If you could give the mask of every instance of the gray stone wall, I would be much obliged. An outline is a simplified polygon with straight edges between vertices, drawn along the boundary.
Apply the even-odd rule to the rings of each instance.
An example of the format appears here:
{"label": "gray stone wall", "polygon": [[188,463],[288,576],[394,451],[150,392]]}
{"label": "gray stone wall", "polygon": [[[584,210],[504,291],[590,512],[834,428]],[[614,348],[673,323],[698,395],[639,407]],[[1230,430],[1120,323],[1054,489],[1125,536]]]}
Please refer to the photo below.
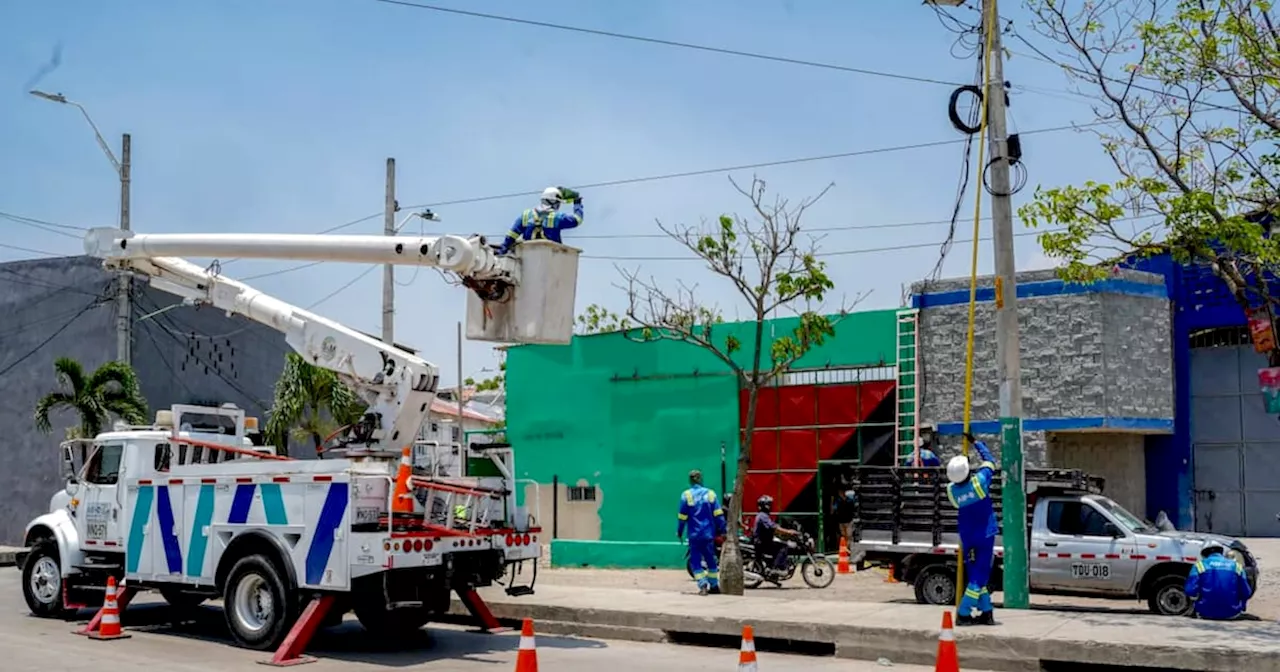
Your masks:
{"label": "gray stone wall", "polygon": [[1104,493],[1130,511],[1143,516],[1146,509],[1145,439],[1143,435],[1131,433],[1071,432],[1050,432],[1047,439],[1048,466],[1080,469],[1106,479]]}
{"label": "gray stone wall", "polygon": [[[57,445],[75,419],[69,415],[56,416],[52,434],[36,432],[31,416],[37,399],[56,388],[52,363],[60,356],[72,357],[91,370],[115,357],[114,301],[101,301],[73,321],[75,315],[98,298],[112,296],[115,281],[94,258],[72,257],[15,262],[0,265],[0,315],[0,381],[8,399],[0,408],[0,422],[10,439],[0,446],[0,488],[7,504],[0,509],[0,543],[20,543],[25,523],[47,509],[50,496],[62,486]],[[176,403],[231,402],[264,420],[287,347],[281,334],[255,323],[208,308],[175,307],[179,298],[153,289],[140,279],[133,282],[133,362],[152,412]]]}
{"label": "gray stone wall", "polygon": [[[1019,317],[1024,418],[1089,417],[1134,417],[1171,418],[1173,413],[1169,305],[1165,299],[1094,293],[1025,298],[1019,301]],[[963,420],[964,388],[968,302],[920,310],[920,333],[922,364],[921,421],[936,424]],[[995,305],[987,300],[976,305],[975,362],[971,417],[975,421],[998,420],[998,386],[995,356]],[[932,293],[968,289],[967,278],[914,284],[912,293]],[[1118,277],[1155,286],[1163,281],[1158,275],[1124,270]],[[1057,279],[1052,270],[1019,274],[1019,284]],[[1028,465],[1043,465],[1043,449],[1035,462],[1028,451]],[[980,288],[993,286],[991,276],[978,279]]]}

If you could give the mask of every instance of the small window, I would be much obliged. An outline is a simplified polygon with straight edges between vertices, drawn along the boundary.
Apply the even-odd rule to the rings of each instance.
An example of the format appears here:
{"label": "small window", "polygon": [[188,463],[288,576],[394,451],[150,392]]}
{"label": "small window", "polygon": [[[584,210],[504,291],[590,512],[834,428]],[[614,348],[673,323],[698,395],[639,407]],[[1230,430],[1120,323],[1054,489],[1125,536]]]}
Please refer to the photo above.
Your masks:
{"label": "small window", "polygon": [[596,488],[593,486],[572,486],[568,488],[568,501],[596,501]]}
{"label": "small window", "polygon": [[1059,501],[1049,503],[1048,512],[1048,529],[1055,534],[1071,536],[1111,537],[1106,528],[1108,521],[1097,509],[1083,502]]}
{"label": "small window", "polygon": [[172,457],[172,450],[170,444],[166,443],[162,443],[155,446],[155,458],[154,467],[157,472],[168,472],[170,469],[170,464]]}
{"label": "small window", "polygon": [[461,434],[460,430],[456,425],[451,428],[451,437],[453,442],[461,442]]}
{"label": "small window", "polygon": [[118,483],[124,445],[120,443],[102,444],[91,458],[85,473],[85,480],[90,483],[102,485],[113,485]]}
{"label": "small window", "polygon": [[440,431],[438,423],[432,422],[430,426],[430,431],[433,435],[438,433]]}

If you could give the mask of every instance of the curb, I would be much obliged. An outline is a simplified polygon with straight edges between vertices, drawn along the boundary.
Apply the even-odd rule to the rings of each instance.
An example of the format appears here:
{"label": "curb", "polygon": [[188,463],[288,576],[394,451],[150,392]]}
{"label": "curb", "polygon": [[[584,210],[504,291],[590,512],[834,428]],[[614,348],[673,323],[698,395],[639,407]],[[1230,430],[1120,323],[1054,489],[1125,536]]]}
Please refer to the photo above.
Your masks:
{"label": "curb", "polygon": [[17,564],[17,556],[21,551],[18,549],[5,549],[0,551],[0,567],[15,567]]}
{"label": "curb", "polygon": [[[1040,670],[1043,662],[1166,668],[1197,672],[1233,672],[1244,668],[1253,672],[1280,672],[1280,657],[1273,651],[1241,650],[1224,647],[1191,647],[1059,639],[1044,640],[1035,637],[988,634],[969,629],[956,634],[962,658],[968,664],[999,672],[1026,672]],[[744,620],[725,616],[699,617],[664,614],[644,614],[606,609],[572,607],[532,603],[496,601],[488,603],[491,611],[503,624],[518,624],[522,618],[533,618],[540,633],[645,642],[680,641],[703,638],[739,637]],[[752,619],[756,638],[825,648],[839,658],[866,660],[886,658],[898,664],[933,664],[937,652],[938,630],[834,624],[797,623],[782,620]],[[450,608],[450,619],[474,623],[461,603],[455,600]]]}

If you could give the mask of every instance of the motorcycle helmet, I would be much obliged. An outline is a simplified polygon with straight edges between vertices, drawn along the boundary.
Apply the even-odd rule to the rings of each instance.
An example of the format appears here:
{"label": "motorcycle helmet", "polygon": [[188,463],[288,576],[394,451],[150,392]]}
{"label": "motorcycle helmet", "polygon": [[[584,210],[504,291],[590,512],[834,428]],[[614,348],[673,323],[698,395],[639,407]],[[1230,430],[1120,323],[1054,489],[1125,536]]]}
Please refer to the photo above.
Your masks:
{"label": "motorcycle helmet", "polygon": [[773,502],[773,498],[768,495],[762,495],[757,500],[757,509],[762,512],[769,513],[771,510]]}

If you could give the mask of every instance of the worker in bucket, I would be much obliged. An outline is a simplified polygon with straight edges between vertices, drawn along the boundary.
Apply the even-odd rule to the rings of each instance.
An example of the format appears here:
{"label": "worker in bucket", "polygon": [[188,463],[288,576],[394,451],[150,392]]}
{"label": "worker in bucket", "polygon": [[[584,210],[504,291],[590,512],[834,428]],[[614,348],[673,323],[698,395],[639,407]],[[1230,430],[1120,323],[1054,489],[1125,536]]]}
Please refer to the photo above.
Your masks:
{"label": "worker in bucket", "polygon": [[[549,187],[542,192],[539,205],[532,209],[525,209],[512,225],[498,251],[499,254],[507,254],[522,241],[531,240],[547,240],[561,244],[561,231],[578,227],[583,221],[584,213],[581,195],[574,190],[564,187]],[[573,213],[569,214],[558,212],[564,200],[573,204]]]}
{"label": "worker in bucket", "polygon": [[[983,625],[996,625],[988,584],[993,566],[995,537],[998,533],[998,526],[990,493],[990,487],[996,468],[993,456],[985,444],[966,432],[965,438],[979,454],[981,461],[975,471],[971,469],[968,458],[962,455],[952,457],[946,468],[949,484],[947,490],[948,498],[958,510],[958,529],[963,552],[964,576],[967,582],[957,613],[956,626]],[[976,617],[972,614],[975,609],[979,612]]]}
{"label": "worker in bucket", "polygon": [[1200,560],[1192,567],[1185,584],[1185,593],[1193,602],[1195,615],[1199,618],[1209,620],[1233,620],[1244,612],[1252,592],[1243,569],[1239,564],[1225,556],[1223,547],[1211,545],[1202,550]]}
{"label": "worker in bucket", "polygon": [[715,492],[702,486],[702,473],[696,469],[689,473],[689,487],[681,495],[678,517],[677,537],[683,541],[687,527],[691,568],[698,585],[700,595],[719,592],[718,567],[715,545],[715,538],[726,533],[726,519]]}

